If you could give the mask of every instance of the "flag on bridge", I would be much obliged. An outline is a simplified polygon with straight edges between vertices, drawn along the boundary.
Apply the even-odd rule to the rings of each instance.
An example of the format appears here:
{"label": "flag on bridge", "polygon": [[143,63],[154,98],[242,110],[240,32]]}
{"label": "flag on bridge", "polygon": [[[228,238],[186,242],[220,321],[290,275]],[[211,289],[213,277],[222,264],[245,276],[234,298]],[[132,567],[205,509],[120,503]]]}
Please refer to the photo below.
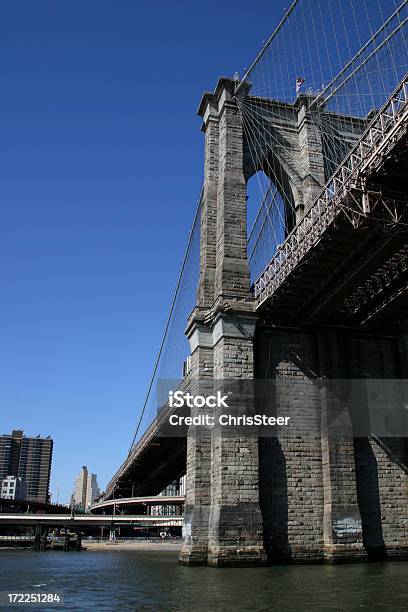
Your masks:
{"label": "flag on bridge", "polygon": [[305,78],[301,77],[298,77],[296,80],[296,94],[298,95],[300,91],[300,89],[302,85],[305,81]]}

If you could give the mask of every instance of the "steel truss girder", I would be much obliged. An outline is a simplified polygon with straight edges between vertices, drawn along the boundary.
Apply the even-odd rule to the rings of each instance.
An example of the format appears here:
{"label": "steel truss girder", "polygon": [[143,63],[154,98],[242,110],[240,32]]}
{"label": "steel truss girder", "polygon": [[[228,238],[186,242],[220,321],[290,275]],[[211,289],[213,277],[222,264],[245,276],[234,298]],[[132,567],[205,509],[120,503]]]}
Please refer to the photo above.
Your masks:
{"label": "steel truss girder", "polygon": [[405,276],[408,271],[408,244],[406,244],[380,267],[361,285],[357,289],[350,297],[345,300],[341,310],[351,316],[355,315],[360,311],[374,299],[380,296],[385,296],[393,286]]}
{"label": "steel truss girder", "polygon": [[379,169],[390,152],[407,132],[408,122],[408,74],[402,81],[337,170],[303,218],[295,227],[281,246],[263,273],[254,284],[253,289],[259,306],[277,290],[305,256],[318,244],[328,227],[332,225],[339,215],[344,215],[356,228],[367,219],[375,219],[373,212],[381,207],[391,223],[399,223],[401,216],[398,206],[380,193],[370,194],[367,186],[370,175]]}

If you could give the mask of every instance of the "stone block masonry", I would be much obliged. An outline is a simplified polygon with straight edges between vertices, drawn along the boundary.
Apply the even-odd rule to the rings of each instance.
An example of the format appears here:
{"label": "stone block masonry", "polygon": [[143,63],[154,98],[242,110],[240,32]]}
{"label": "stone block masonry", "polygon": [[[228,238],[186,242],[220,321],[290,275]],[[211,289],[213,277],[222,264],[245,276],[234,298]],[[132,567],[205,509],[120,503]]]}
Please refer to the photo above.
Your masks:
{"label": "stone block masonry", "polygon": [[[337,376],[342,372],[333,372],[333,368],[342,368],[347,380],[398,379],[401,375],[397,338],[333,331],[322,338],[322,331],[285,330],[258,326],[255,341],[255,371],[258,378],[268,377],[276,380],[273,404],[280,414],[291,413],[294,419],[298,416],[298,429],[293,434],[260,440],[260,495],[264,526],[265,544],[269,561],[335,562],[407,557],[408,496],[407,439],[375,436],[353,437],[352,418],[347,409],[341,411],[341,420],[334,421],[339,434],[332,430],[326,418],[328,401],[341,400],[341,393],[334,392],[332,398],[328,397],[328,386],[320,383],[319,366]],[[360,397],[359,411],[369,413],[368,398]]]}
{"label": "stone block masonry", "polygon": [[[261,565],[280,562],[342,562],[384,557],[405,557],[407,553],[408,507],[408,439],[356,434],[355,414],[348,403],[350,380],[408,378],[408,334],[402,330],[399,338],[336,329],[288,328],[273,324],[273,312],[260,322],[251,293],[247,255],[246,182],[261,167],[253,167],[242,125],[242,118],[234,96],[235,82],[222,78],[214,93],[204,93],[199,109],[205,137],[204,188],[201,213],[200,276],[196,305],[185,330],[191,346],[191,386],[202,393],[207,380],[267,380],[271,395],[263,398],[257,412],[290,417],[293,427],[274,436],[264,436],[255,426],[226,433],[220,425],[210,429],[191,428],[187,446],[187,473],[184,542],[179,561],[187,565],[208,564],[216,567]],[[282,123],[273,140],[288,143],[291,163],[282,165],[281,173],[290,172],[293,189],[286,198],[294,203],[298,222],[325,180],[324,154],[321,134],[308,113],[307,100],[300,96],[295,105],[278,105]],[[363,387],[358,398],[358,412],[370,423],[370,400]],[[393,403],[408,401],[406,397],[382,396],[382,400]],[[274,106],[274,101],[262,101],[263,106]]]}

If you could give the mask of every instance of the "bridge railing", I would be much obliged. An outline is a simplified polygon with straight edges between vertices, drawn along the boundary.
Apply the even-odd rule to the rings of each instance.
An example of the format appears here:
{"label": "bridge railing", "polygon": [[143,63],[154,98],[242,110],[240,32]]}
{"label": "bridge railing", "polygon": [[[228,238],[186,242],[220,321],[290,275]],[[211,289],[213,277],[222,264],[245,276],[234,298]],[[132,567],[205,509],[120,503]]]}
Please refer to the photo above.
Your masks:
{"label": "bridge railing", "polygon": [[[270,297],[281,285],[303,257],[318,243],[324,232],[341,211],[355,227],[370,214],[369,198],[365,190],[365,180],[377,160],[381,160],[389,147],[394,145],[406,128],[408,109],[408,76],[407,74],[372,121],[357,143],[331,178],[319,196],[300,222],[294,228],[262,274],[254,284],[253,291],[260,304]],[[359,190],[361,197],[360,201],[355,197],[350,198],[351,190]]]}

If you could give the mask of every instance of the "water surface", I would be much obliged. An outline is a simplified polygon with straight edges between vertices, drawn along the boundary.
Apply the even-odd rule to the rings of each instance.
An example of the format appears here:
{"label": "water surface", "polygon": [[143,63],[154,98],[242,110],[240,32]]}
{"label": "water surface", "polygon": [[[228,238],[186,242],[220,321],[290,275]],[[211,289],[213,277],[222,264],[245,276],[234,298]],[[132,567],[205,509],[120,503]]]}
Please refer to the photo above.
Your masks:
{"label": "water surface", "polygon": [[[54,552],[38,553],[22,551],[0,551],[0,590],[23,591],[58,591],[64,594],[64,605],[58,609],[83,611],[88,610],[110,611],[114,610],[179,611],[278,611],[287,612],[349,610],[383,610],[388,612],[408,610],[408,562],[391,562],[328,566],[279,566],[264,568],[232,569],[217,569],[205,567],[188,568],[178,565],[176,552],[131,551],[127,552]],[[55,610],[59,608],[32,606],[28,609]],[[12,606],[0,608],[6,610],[24,608]]]}

